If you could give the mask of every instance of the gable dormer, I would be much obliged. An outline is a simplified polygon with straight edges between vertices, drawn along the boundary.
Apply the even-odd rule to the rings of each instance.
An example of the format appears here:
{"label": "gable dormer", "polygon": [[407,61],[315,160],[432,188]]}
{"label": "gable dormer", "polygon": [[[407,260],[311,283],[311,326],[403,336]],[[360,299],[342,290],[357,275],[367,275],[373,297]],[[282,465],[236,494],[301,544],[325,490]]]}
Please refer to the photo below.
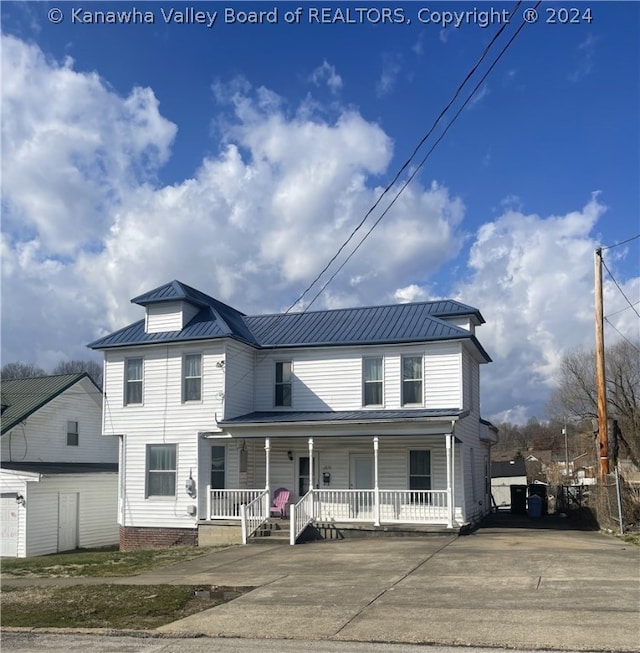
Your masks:
{"label": "gable dormer", "polygon": [[199,292],[178,281],[171,282],[130,300],[134,303],[144,306],[146,310],[145,319],[145,333],[150,334],[154,333],[177,332],[182,331],[187,324],[195,317],[203,306],[208,306],[204,298],[198,296]]}

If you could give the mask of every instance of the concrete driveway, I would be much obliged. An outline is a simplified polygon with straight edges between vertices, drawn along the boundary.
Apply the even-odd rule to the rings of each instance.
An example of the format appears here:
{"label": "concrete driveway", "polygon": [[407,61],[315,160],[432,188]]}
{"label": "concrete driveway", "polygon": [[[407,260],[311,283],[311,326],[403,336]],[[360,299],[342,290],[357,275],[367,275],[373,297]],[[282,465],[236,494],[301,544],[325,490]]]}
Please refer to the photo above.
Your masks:
{"label": "concrete driveway", "polygon": [[164,633],[253,638],[280,638],[383,642],[429,643],[540,649],[638,651],[640,642],[640,549],[599,533],[566,530],[483,528],[470,535],[459,537],[374,538],[314,543],[292,547],[281,544],[258,544],[228,549],[127,582],[195,583],[242,586],[253,585],[258,588],[231,602],[159,628]]}

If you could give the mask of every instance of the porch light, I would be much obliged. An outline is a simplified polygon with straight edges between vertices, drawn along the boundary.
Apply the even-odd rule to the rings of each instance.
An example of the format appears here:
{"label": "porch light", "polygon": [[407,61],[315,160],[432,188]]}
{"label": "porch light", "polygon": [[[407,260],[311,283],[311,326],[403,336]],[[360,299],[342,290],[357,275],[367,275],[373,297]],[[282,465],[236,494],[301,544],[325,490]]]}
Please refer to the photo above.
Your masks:
{"label": "porch light", "polygon": [[289,461],[293,461],[293,454],[291,450],[287,451],[287,456],[289,460]]}

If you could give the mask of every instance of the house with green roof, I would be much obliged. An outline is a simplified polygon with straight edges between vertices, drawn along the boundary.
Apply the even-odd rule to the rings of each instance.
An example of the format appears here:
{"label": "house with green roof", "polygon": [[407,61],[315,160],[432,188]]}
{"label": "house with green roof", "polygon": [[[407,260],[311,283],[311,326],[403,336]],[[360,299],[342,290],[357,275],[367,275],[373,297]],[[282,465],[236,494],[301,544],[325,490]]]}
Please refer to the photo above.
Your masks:
{"label": "house with green roof", "polygon": [[2,556],[23,557],[117,543],[119,536],[117,520],[117,469],[118,439],[102,436],[102,392],[86,373],[6,380],[2,382],[0,456],[0,543]]}
{"label": "house with green roof", "polygon": [[[453,532],[477,521],[490,509],[490,447],[497,439],[497,429],[480,417],[480,368],[491,360],[475,333],[485,321],[478,309],[455,300],[447,300],[251,316],[177,280],[133,298],[144,311],[143,318],[88,345],[104,354],[104,388],[103,433],[121,438],[119,519],[122,549],[179,544],[247,541],[278,528],[292,545],[313,533],[431,529]],[[277,512],[276,524],[269,518]]]}

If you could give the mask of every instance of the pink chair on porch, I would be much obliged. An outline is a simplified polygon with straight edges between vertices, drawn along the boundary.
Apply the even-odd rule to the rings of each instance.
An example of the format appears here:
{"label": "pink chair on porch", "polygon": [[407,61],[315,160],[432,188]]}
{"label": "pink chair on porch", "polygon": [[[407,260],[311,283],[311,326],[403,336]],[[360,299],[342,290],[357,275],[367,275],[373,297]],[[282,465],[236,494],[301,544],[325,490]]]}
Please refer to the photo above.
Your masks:
{"label": "pink chair on porch", "polygon": [[279,488],[274,491],[272,506],[270,508],[270,514],[275,514],[280,516],[280,518],[285,518],[287,505],[290,497],[290,491],[285,488]]}

